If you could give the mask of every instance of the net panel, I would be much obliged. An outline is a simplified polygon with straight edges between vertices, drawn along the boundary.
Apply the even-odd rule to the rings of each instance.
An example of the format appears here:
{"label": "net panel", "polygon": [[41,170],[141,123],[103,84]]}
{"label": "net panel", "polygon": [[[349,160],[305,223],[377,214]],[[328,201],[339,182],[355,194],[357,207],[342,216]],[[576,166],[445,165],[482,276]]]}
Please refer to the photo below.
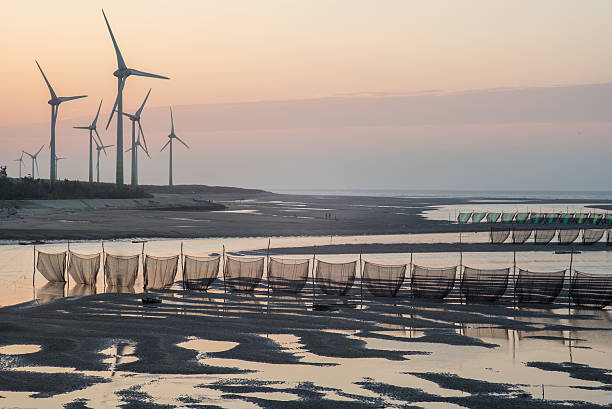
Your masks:
{"label": "net panel", "polygon": [[570,290],[570,295],[572,302],[578,306],[590,308],[595,308],[602,309],[612,303],[612,275],[589,274],[576,271],[571,279]]}
{"label": "net panel", "polygon": [[539,230],[535,230],[534,236],[534,240],[536,244],[547,244],[551,242],[554,237],[556,233],[556,229],[537,229]]}
{"label": "net panel", "polygon": [[559,230],[559,236],[558,234],[559,243],[562,244],[570,244],[574,242],[578,237],[580,230],[578,229],[566,229],[564,230]]}
{"label": "net panel", "polygon": [[575,218],[575,222],[580,225],[584,224],[588,221],[589,217],[589,213],[576,213]]}
{"label": "net panel", "polygon": [[586,244],[593,244],[599,242],[603,237],[605,230],[601,229],[590,229],[588,230],[583,230],[583,243]]}
{"label": "net panel", "polygon": [[489,212],[486,217],[488,223],[495,223],[500,219],[501,213],[497,212]]}
{"label": "net panel", "polygon": [[545,218],[544,221],[545,224],[551,224],[555,223],[558,219],[559,215],[556,213],[547,213]]}
{"label": "net panel", "polygon": [[532,230],[522,230],[524,229],[516,230],[516,229],[512,231],[512,240],[514,244],[522,244],[526,242],[529,238],[531,236]]}
{"label": "net panel", "polygon": [[510,229],[496,230],[498,229],[492,229],[490,235],[491,243],[496,244],[500,244],[502,243],[509,237],[510,233]]}
{"label": "net panel", "polygon": [[193,290],[207,290],[217,277],[218,276],[220,261],[220,256],[210,257],[201,257],[185,255],[183,265],[183,281],[186,288]]}
{"label": "net panel", "polygon": [[416,265],[412,267],[411,282],[412,295],[419,298],[442,299],[448,295],[454,286],[456,274],[457,266],[442,268],[427,268]]}
{"label": "net panel", "polygon": [[365,284],[371,294],[375,296],[386,297],[394,297],[397,293],[404,281],[406,270],[406,265],[383,265],[364,261],[363,279]]}
{"label": "net panel", "polygon": [[488,269],[488,270],[465,267],[461,282],[461,293],[465,296],[467,301],[486,302],[492,302],[500,298],[505,292],[507,287],[510,268],[496,269]]}
{"label": "net panel", "polygon": [[562,289],[565,275],[565,270],[553,272],[535,272],[519,269],[519,273],[515,287],[515,294],[516,298],[519,303],[533,303],[546,304],[550,303],[556,299]]}
{"label": "net panel", "polygon": [[520,224],[524,224],[528,219],[530,214],[529,212],[520,212],[516,214],[515,218],[515,222]]}
{"label": "net panel", "polygon": [[470,212],[460,212],[458,216],[458,221],[460,224],[464,224],[468,223],[472,215],[472,213]]}
{"label": "net panel", "polygon": [[561,224],[565,224],[565,225],[573,223],[574,219],[574,214],[572,213],[566,213],[561,215],[559,220]]}
{"label": "net panel", "polygon": [[93,286],[96,286],[97,277],[100,267],[101,253],[84,255],[85,254],[80,254],[70,251],[69,256],[68,271],[70,275],[77,284],[81,284]]}
{"label": "net panel", "polygon": [[545,216],[545,214],[535,212],[537,213],[531,213],[530,219],[531,223],[535,224],[539,224],[543,223]]}
{"label": "net panel", "polygon": [[137,277],[139,266],[139,261],[140,255],[122,256],[109,254],[107,253],[105,258],[104,269],[106,284],[110,287],[133,287]]}
{"label": "net panel", "polygon": [[309,269],[310,264],[308,259],[298,259],[300,260],[270,258],[268,269],[268,277],[270,288],[276,292],[282,292],[299,293],[304,287],[308,279]]}
{"label": "net panel", "polygon": [[472,222],[475,223],[481,223],[481,222],[485,217],[488,214],[485,212],[474,212],[472,215]]}
{"label": "net panel", "polygon": [[321,261],[317,261],[316,272],[316,282],[323,292],[329,295],[344,295],[352,288],[355,278],[357,261],[345,263],[329,263]]}
{"label": "net panel", "polygon": [[253,291],[260,282],[263,276],[264,268],[264,257],[246,258],[238,258],[227,255],[226,260],[224,278],[232,291]]}
{"label": "net panel", "polygon": [[601,224],[604,219],[604,215],[603,214],[595,213],[591,215],[590,221],[591,223],[596,225]]}
{"label": "net panel", "polygon": [[46,253],[38,251],[38,255],[36,267],[41,274],[50,282],[65,282],[66,258],[66,252],[56,253]]}
{"label": "net panel", "polygon": [[171,286],[174,282],[178,268],[178,264],[179,256],[159,257],[149,255],[145,255],[145,259],[143,272],[144,278],[144,286],[145,290],[150,289],[163,289]]}
{"label": "net panel", "polygon": [[501,219],[503,223],[510,223],[514,220],[515,214],[516,213],[510,212],[511,213],[505,212],[501,214]]}

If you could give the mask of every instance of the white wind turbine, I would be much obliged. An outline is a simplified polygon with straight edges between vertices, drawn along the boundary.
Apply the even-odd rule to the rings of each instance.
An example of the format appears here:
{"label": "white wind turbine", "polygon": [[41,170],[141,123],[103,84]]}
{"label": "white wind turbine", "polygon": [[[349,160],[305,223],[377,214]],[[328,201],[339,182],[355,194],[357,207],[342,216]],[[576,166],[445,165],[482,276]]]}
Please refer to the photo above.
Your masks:
{"label": "white wind turbine", "polygon": [[75,126],[72,128],[79,129],[85,129],[89,131],[89,170],[88,179],[91,184],[93,181],[93,143],[91,142],[95,140],[93,134],[95,133],[100,141],[101,145],[101,139],[98,133],[97,128],[97,122],[101,107],[102,101],[101,99],[95,118],[89,126]]}
{"label": "white wind turbine", "polygon": [[56,180],[56,172],[55,163],[56,165],[55,156],[55,130],[58,113],[59,105],[63,102],[86,97],[87,95],[64,97],[58,97],[51,86],[38,62],[35,61],[48,87],[51,97],[51,98],[48,102],[51,106],[51,135],[50,148],[51,152],[50,169],[50,181],[52,182]]}
{"label": "white wind turbine", "polygon": [[57,168],[58,170],[58,164],[59,160],[62,160],[67,158],[65,157],[60,157],[56,156],[55,159],[55,163],[56,171],[58,174]]}
{"label": "white wind turbine", "polygon": [[32,160],[32,172],[31,177],[34,178],[35,176],[34,169],[35,171],[35,164],[36,166],[36,170],[39,175],[38,169],[37,158],[38,155],[42,150],[44,146],[43,144],[35,154],[33,154],[23,151],[21,152],[29,156]]}
{"label": "white wind turbine", "polygon": [[100,181],[100,152],[103,150],[106,156],[106,150],[105,148],[113,147],[115,145],[106,145],[98,144],[98,143],[94,138],[94,142],[96,143],[97,156],[96,169],[96,182],[99,183]]}
{"label": "white wind turbine", "polygon": [[20,157],[20,158],[13,160],[19,162],[19,177],[21,180],[22,176],[23,158],[24,152],[23,154],[23,151]]}
{"label": "white wind turbine", "polygon": [[[150,88],[144,100],[136,113],[132,115],[127,113],[122,114],[129,118],[132,123],[132,147],[125,151],[132,151],[131,170],[131,184],[135,186],[138,185],[138,147],[139,145],[150,159],[145,136],[140,121],[142,111],[151,91]],[[138,138],[136,139],[135,131],[136,123],[138,123]],[[140,138],[141,134],[144,142],[144,146],[140,143]]]}
{"label": "white wind turbine", "polygon": [[184,142],[177,136],[175,135],[174,130],[173,117],[172,108],[170,108],[171,118],[171,131],[168,137],[169,139],[159,152],[163,151],[169,144],[169,186],[173,186],[173,139],[176,139],[189,149],[190,149],[188,145]]}
{"label": "white wind turbine", "polygon": [[127,67],[118,46],[103,9],[102,11],[104,18],[110,34],[117,57],[118,68],[113,74],[118,79],[118,87],[117,96],[110,116],[106,126],[107,129],[116,110],[118,112],[117,119],[117,151],[116,174],[116,184],[124,184],[123,169],[123,106],[122,95],[126,80],[131,75],[164,79],[170,79],[167,77],[149,73],[133,69]]}

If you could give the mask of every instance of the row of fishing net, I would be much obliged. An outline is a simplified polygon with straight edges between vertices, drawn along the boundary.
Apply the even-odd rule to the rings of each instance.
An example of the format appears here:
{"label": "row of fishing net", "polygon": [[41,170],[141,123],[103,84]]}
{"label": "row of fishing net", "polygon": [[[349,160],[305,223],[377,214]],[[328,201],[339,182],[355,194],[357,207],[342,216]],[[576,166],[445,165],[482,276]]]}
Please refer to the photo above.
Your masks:
{"label": "row of fishing net", "polygon": [[91,254],[81,254],[70,251],[69,254],[68,271],[70,275],[76,283],[91,286],[95,286],[97,281],[97,277],[100,267],[101,257],[101,253]]}
{"label": "row of fishing net", "polygon": [[309,269],[310,263],[308,259],[286,259],[270,258],[268,269],[268,283],[273,292],[281,292],[298,293],[303,289],[307,282],[309,274]]}
{"label": "row of fishing net", "polygon": [[514,229],[512,232],[512,240],[514,244],[522,244],[526,242],[529,238],[531,236],[532,230],[518,230]]}
{"label": "row of fishing net", "polygon": [[490,233],[490,237],[491,243],[496,244],[500,244],[502,243],[509,237],[510,233],[510,229],[492,229]]}
{"label": "row of fishing net", "polygon": [[510,268],[496,269],[476,269],[468,267],[464,267],[460,288],[467,301],[490,302],[497,300],[505,293],[507,287]]}
{"label": "row of fishing net", "polygon": [[227,255],[225,266],[224,278],[231,290],[238,291],[252,291],[260,282],[263,276],[264,268],[264,257],[248,258],[235,258]]}
{"label": "row of fishing net", "polygon": [[487,214],[486,212],[474,212],[472,215],[472,222],[475,223],[480,223],[484,218]]}
{"label": "row of fishing net", "polygon": [[559,243],[562,244],[570,244],[574,242],[577,238],[579,234],[580,230],[578,229],[561,229],[563,230],[559,230],[558,237]]}
{"label": "row of fishing net", "polygon": [[599,242],[603,237],[605,230],[601,229],[591,229],[589,230],[583,230],[583,243],[586,244],[593,244]]}
{"label": "row of fishing net", "polygon": [[546,304],[550,303],[556,299],[562,289],[565,275],[565,270],[553,272],[535,272],[519,269],[519,274],[515,284],[515,296],[518,303],[533,303]]}
{"label": "row of fishing net", "polygon": [[570,296],[573,303],[582,307],[603,309],[612,302],[612,275],[588,274],[576,271],[570,281]]}
{"label": "row of fishing net", "polygon": [[38,255],[36,267],[41,274],[50,282],[65,282],[66,260],[67,252],[53,253],[46,253],[38,251]]}
{"label": "row of fishing net", "polygon": [[470,212],[460,212],[458,216],[458,221],[460,224],[464,224],[468,223],[471,217],[472,217],[472,213]]}
{"label": "row of fishing net", "polygon": [[113,255],[107,253],[105,259],[104,269],[106,284],[110,287],[133,287],[136,280],[139,268],[139,262],[140,254],[127,256]]}
{"label": "row of fishing net", "polygon": [[319,261],[317,261],[316,272],[316,282],[323,292],[329,295],[345,295],[353,285],[355,278],[357,261],[345,263],[330,263]]}
{"label": "row of fishing net", "polygon": [[218,276],[220,261],[220,256],[210,257],[200,257],[185,255],[183,263],[183,281],[185,288],[193,290],[206,290]]}
{"label": "row of fishing net", "polygon": [[486,215],[486,219],[488,223],[496,223],[499,219],[501,217],[501,213],[497,212],[490,212]]}
{"label": "row of fishing net", "polygon": [[394,297],[404,282],[406,271],[406,265],[385,265],[377,264],[365,261],[362,274],[364,283],[371,294],[375,296],[386,297]]}
{"label": "row of fishing net", "polygon": [[420,298],[438,299],[442,299],[447,296],[454,287],[456,274],[457,266],[442,268],[429,268],[413,265],[411,277],[411,287],[413,296]]}
{"label": "row of fishing net", "polygon": [[178,255],[166,257],[159,257],[148,255],[146,255],[143,268],[144,284],[145,290],[152,289],[162,289],[170,287],[174,282],[177,273],[179,257]]}
{"label": "row of fishing net", "polygon": [[552,241],[556,233],[556,229],[537,229],[534,233],[534,242],[537,244],[547,244]]}

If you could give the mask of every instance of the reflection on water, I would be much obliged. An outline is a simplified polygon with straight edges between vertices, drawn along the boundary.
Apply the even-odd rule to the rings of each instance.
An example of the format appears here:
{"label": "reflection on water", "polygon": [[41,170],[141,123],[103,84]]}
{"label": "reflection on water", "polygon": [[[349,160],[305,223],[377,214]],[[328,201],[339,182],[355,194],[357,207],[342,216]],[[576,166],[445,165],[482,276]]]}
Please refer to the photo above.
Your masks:
{"label": "reflection on water", "polygon": [[14,344],[12,345],[8,345],[0,347],[0,354],[5,355],[19,355],[30,354],[38,352],[42,349],[40,345],[24,344]]}

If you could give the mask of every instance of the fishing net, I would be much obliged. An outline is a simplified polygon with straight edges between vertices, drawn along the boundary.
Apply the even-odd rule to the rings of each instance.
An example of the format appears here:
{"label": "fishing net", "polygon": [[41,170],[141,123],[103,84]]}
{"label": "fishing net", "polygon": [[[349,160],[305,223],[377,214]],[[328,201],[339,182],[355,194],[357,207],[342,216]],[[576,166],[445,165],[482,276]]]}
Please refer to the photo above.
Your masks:
{"label": "fishing net", "polygon": [[583,244],[593,244],[599,242],[603,237],[605,230],[601,229],[591,229],[587,230],[583,230]]}
{"label": "fishing net", "polygon": [[558,239],[560,244],[570,244],[574,242],[577,238],[579,234],[580,230],[578,229],[567,229],[565,230],[559,230],[559,232]]}
{"label": "fishing net", "polygon": [[545,214],[535,212],[537,213],[531,213],[530,218],[530,222],[534,224],[538,224],[543,223],[545,216]]}
{"label": "fishing net", "polygon": [[163,289],[171,286],[174,282],[178,267],[179,256],[158,257],[149,255],[146,255],[143,269],[144,285],[145,290],[152,289]]}
{"label": "fishing net", "polygon": [[56,253],[46,253],[38,251],[38,255],[36,267],[41,274],[50,282],[65,282],[66,258],[66,252]]}
{"label": "fishing net", "polygon": [[575,222],[580,225],[587,223],[587,222],[589,219],[589,213],[576,213],[575,218]]}
{"label": "fishing net", "polygon": [[570,285],[570,295],[573,303],[578,306],[590,308],[597,308],[602,309],[612,303],[612,275],[589,274],[576,271],[572,277]]}
{"label": "fishing net", "polygon": [[70,275],[77,284],[82,284],[94,286],[96,285],[97,275],[100,268],[100,263],[101,257],[100,253],[84,255],[86,254],[80,254],[70,251],[69,256],[68,271]]}
{"label": "fishing net", "polygon": [[412,267],[411,282],[412,295],[419,298],[442,299],[448,295],[454,286],[457,266],[442,268],[427,268],[416,265]]}
{"label": "fishing net", "polygon": [[570,224],[574,222],[574,214],[572,213],[565,213],[560,216],[559,220],[561,224],[566,224],[564,225]]}
{"label": "fishing net", "polygon": [[253,291],[255,287],[259,284],[262,278],[264,270],[264,257],[238,258],[227,255],[225,266],[224,279],[232,291]]}
{"label": "fishing net", "polygon": [[512,231],[512,240],[514,244],[522,244],[526,242],[529,238],[531,236],[532,230],[531,230],[516,229]]}
{"label": "fishing net", "polygon": [[363,280],[370,293],[375,296],[386,297],[394,297],[404,281],[406,270],[406,265],[383,265],[364,261]]}
{"label": "fishing net", "polygon": [[104,269],[106,284],[110,287],[133,287],[137,277],[139,266],[139,255],[123,256],[107,254],[105,260]]}
{"label": "fishing net", "polygon": [[520,212],[516,214],[515,218],[515,222],[521,224],[523,224],[528,220],[530,212]]}
{"label": "fishing net", "polygon": [[591,215],[590,220],[591,223],[596,225],[602,223],[604,219],[604,215],[603,214],[595,213]]}
{"label": "fishing net", "polygon": [[186,288],[194,290],[206,290],[218,276],[220,260],[220,256],[210,257],[200,257],[185,255],[183,265],[183,281]]}
{"label": "fishing net", "polygon": [[504,294],[507,287],[510,268],[484,270],[465,267],[461,282],[461,293],[465,296],[467,301],[490,302],[497,300]]}
{"label": "fishing net", "polygon": [[498,221],[501,215],[501,213],[497,212],[489,212],[486,217],[488,223],[494,223]]}
{"label": "fishing net", "polygon": [[492,229],[490,233],[490,235],[491,243],[496,244],[500,244],[504,242],[509,236],[510,234],[510,229]]}
{"label": "fishing net", "polygon": [[318,260],[316,268],[316,281],[317,283],[324,293],[331,295],[344,295],[350,290],[353,285],[355,278],[357,261],[345,263],[329,263]]}
{"label": "fishing net", "polygon": [[519,303],[534,303],[547,304],[552,302],[559,294],[563,286],[565,270],[553,272],[535,272],[519,269],[519,274],[515,286],[515,294],[516,298]]}
{"label": "fishing net", "polygon": [[551,224],[555,223],[558,219],[559,215],[556,213],[547,213],[545,218],[544,220],[544,224]]}
{"label": "fishing net", "polygon": [[464,224],[468,223],[472,215],[472,213],[470,212],[460,212],[458,216],[458,221],[460,224]]}
{"label": "fishing net", "polygon": [[505,212],[501,214],[501,219],[503,223],[510,223],[513,221],[516,214],[512,212],[510,213]]}
{"label": "fishing net", "polygon": [[556,233],[556,229],[538,229],[534,231],[534,242],[537,244],[548,244],[554,237]]}
{"label": "fishing net", "polygon": [[299,293],[304,287],[307,281],[309,273],[309,259],[303,259],[296,260],[288,259],[281,259],[271,258],[268,267],[268,280],[271,289],[276,292],[282,292]]}
{"label": "fishing net", "polygon": [[475,223],[479,223],[484,219],[487,214],[486,212],[474,212],[472,215],[472,222]]}

